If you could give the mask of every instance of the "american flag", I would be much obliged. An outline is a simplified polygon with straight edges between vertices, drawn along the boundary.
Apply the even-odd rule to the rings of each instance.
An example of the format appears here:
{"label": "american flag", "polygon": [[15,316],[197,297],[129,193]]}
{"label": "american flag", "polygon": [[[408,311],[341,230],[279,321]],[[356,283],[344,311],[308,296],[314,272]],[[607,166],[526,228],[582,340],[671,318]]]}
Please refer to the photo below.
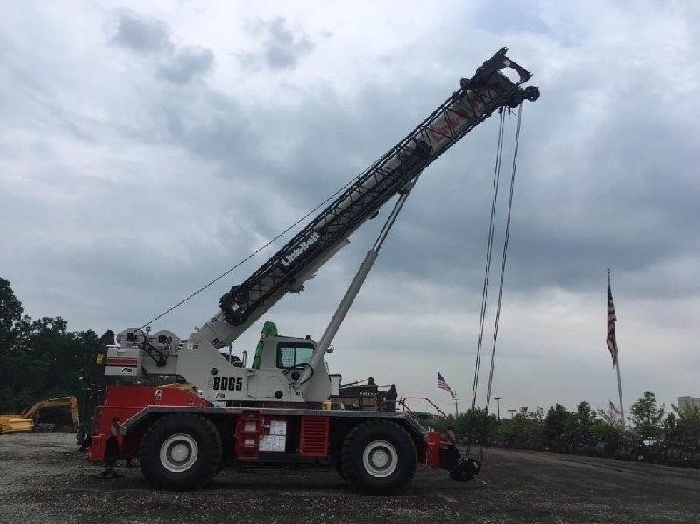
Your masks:
{"label": "american flag", "polygon": [[615,324],[616,320],[615,309],[609,279],[608,282],[608,318],[607,341],[607,346],[610,352],[613,362],[613,368],[617,365],[618,357],[618,350],[615,335]]}
{"label": "american flag", "polygon": [[444,378],[439,371],[437,374],[437,380],[438,388],[444,390],[448,392],[454,397],[454,392],[446,382]]}

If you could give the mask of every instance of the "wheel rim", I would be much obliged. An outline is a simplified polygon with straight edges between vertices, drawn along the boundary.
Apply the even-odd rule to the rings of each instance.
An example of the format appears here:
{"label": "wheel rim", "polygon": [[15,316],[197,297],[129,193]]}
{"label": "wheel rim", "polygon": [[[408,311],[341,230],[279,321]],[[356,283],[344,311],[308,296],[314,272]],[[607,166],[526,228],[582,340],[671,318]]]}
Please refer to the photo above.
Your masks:
{"label": "wheel rim", "polygon": [[198,456],[198,446],[196,441],[192,436],[182,433],[171,435],[171,436],[162,443],[160,451],[160,458],[162,466],[169,471],[176,473],[183,472],[191,468],[197,460]]}
{"label": "wheel rim", "polygon": [[363,465],[366,471],[372,476],[381,478],[390,476],[396,469],[398,462],[398,454],[394,445],[387,441],[383,440],[378,440],[372,442],[367,445],[363,453]]}

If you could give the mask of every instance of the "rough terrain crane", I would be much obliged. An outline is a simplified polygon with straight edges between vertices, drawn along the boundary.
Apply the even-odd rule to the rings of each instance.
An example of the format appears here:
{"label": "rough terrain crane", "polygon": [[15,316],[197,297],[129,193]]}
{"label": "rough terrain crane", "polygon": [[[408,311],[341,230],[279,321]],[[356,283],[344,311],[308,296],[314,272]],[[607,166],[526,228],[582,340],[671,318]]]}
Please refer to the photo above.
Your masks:
{"label": "rough terrain crane", "polygon": [[[454,479],[465,480],[479,471],[476,461],[459,458],[437,432],[426,430],[405,413],[336,410],[328,401],[340,383],[330,377],[324,357],[418,176],[438,157],[495,111],[516,107],[526,100],[535,101],[540,94],[535,86],[522,87],[531,74],[507,57],[505,47],[484,63],[471,78],[462,78],[458,89],[425,120],[348,185],[342,193],[254,273],[220,298],[220,311],[183,341],[167,329],[152,334],[138,327],[121,331],[106,351],[105,375],[135,384],[108,386],[94,417],[90,454],[92,460],[101,460],[112,426],[120,426],[122,455],[138,457],[143,474],[155,486],[177,490],[195,489],[206,484],[224,465],[254,461],[268,463],[315,463],[333,465],[355,490],[366,493],[390,493],[409,483],[419,462],[448,469]],[[348,240],[349,236],[376,213],[391,197],[399,196],[376,242],[370,249],[320,340],[272,335],[265,337],[253,369],[226,360],[219,351],[234,341],[285,295],[301,291],[304,285]],[[149,387],[142,384],[151,375],[179,375],[198,388],[199,394],[180,388]],[[515,82],[504,74],[509,68],[518,78]]]}

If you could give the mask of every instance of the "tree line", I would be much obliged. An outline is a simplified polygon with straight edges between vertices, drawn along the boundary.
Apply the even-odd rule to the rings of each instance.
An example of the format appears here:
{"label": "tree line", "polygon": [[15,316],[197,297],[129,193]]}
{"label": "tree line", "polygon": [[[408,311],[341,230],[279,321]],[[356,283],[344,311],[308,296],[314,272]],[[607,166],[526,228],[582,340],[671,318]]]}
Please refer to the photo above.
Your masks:
{"label": "tree line", "polygon": [[655,393],[647,391],[632,405],[627,423],[624,427],[618,414],[613,408],[594,410],[588,401],[581,401],[574,412],[567,411],[565,407],[557,403],[545,412],[541,407],[533,411],[524,408],[509,418],[498,420],[496,415],[479,408],[456,417],[449,415],[438,423],[442,427],[449,427],[459,434],[471,434],[479,438],[508,438],[535,439],[549,446],[558,440],[569,441],[575,438],[587,439],[600,437],[613,433],[619,433],[625,437],[646,440],[672,440],[676,439],[693,440],[700,439],[700,407],[691,405],[680,407],[673,405],[671,411],[667,412],[665,405],[659,405]]}
{"label": "tree line", "polygon": [[21,301],[15,295],[8,280],[0,278],[0,413],[20,413],[39,400],[55,397],[74,395],[81,400],[85,389],[83,381],[91,357],[99,346],[99,338],[93,330],[70,332],[66,321],[59,316],[42,318],[35,320],[25,314]]}
{"label": "tree line", "polygon": [[673,405],[667,413],[665,405],[659,405],[655,393],[647,391],[632,405],[627,422],[623,425],[618,413],[613,409],[593,409],[588,401],[581,401],[573,413],[558,403],[546,412],[541,407],[533,411],[523,408],[509,418],[498,419],[496,415],[478,407],[456,417],[451,415],[434,421],[435,428],[444,430],[451,428],[462,442],[479,445],[483,444],[533,450],[606,456],[634,460],[646,460],[654,462],[677,462],[700,467],[700,407],[691,405],[680,407]]}

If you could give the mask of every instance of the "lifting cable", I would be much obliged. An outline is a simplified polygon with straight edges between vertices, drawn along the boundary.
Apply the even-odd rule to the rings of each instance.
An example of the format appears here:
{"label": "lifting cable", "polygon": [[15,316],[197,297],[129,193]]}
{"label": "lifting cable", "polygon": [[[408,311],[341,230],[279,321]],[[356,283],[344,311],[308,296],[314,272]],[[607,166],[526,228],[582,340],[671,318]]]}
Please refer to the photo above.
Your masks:
{"label": "lifting cable", "polygon": [[475,408],[481,359],[480,355],[483,337],[488,295],[490,268],[492,257],[495,226],[495,218],[496,206],[499,189],[504,127],[505,112],[503,109],[500,113],[499,129],[497,145],[496,158],[494,169],[493,186],[494,190],[491,205],[490,219],[487,243],[485,274],[482,289],[482,297],[479,320],[479,332],[477,344],[475,367],[475,372],[473,380],[473,395],[471,407],[472,414]]}
{"label": "lifting cable", "polygon": [[[473,381],[473,395],[470,416],[470,422],[474,420],[475,407],[478,387],[481,356],[480,357],[488,298],[489,277],[493,246],[495,222],[495,211],[500,179],[500,174],[503,140],[504,114],[502,110],[499,130],[496,160],[494,170],[494,191],[489,228],[485,273],[482,291],[482,301],[481,305],[475,367],[475,373]],[[491,396],[495,364],[495,355],[502,301],[504,278],[509,240],[515,178],[517,170],[517,157],[519,146],[519,137],[521,128],[522,102],[518,108],[516,132],[509,192],[508,209],[502,254],[499,288],[494,324],[493,341],[490,359],[490,368],[487,389],[486,405],[484,414],[487,418]],[[479,462],[482,463],[484,454],[484,444],[480,442]]]}
{"label": "lifting cable", "polygon": [[509,192],[508,212],[507,217],[504,237],[498,299],[494,322],[493,343],[491,354],[491,363],[487,390],[486,407],[487,413],[490,404],[495,363],[495,355],[501,309],[505,270],[507,259],[507,252],[509,241],[515,178],[517,170],[517,157],[519,145],[519,137],[521,126],[522,102],[519,106],[518,111],[514,150],[512,166],[512,171]]}

